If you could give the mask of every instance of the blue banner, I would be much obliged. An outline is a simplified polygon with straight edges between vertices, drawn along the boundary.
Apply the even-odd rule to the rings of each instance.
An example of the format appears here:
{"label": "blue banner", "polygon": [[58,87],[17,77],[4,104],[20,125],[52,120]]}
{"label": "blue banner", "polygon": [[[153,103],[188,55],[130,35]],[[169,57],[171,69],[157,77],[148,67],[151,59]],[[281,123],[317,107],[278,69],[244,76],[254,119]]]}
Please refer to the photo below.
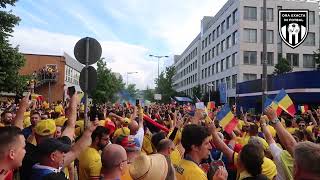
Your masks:
{"label": "blue banner", "polygon": [[220,99],[220,103],[225,103],[223,104],[227,103],[227,92],[226,83],[220,83],[219,85]]}

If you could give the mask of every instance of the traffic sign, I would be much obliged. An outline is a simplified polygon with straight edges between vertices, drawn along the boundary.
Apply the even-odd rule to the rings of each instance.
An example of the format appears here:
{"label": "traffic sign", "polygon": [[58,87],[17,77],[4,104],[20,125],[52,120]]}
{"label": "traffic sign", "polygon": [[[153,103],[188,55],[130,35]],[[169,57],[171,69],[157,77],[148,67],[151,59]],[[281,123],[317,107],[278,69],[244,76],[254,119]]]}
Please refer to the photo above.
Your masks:
{"label": "traffic sign", "polygon": [[97,72],[95,68],[91,66],[88,66],[88,88],[86,92],[85,85],[85,75],[86,67],[83,68],[80,74],[80,86],[83,91],[88,93],[88,94],[92,93],[92,91],[96,88],[97,82]]}
{"label": "traffic sign", "polygon": [[[86,60],[88,61],[87,64],[90,65],[94,64],[95,63],[100,59],[102,52],[102,48],[100,44],[96,39],[90,37],[86,37],[81,39],[76,43],[76,44],[74,48],[74,55],[77,60],[81,63],[85,65],[86,64]],[[87,40],[89,41],[87,44]],[[88,53],[88,57],[87,57],[87,53]],[[85,58],[89,58],[87,59]]]}

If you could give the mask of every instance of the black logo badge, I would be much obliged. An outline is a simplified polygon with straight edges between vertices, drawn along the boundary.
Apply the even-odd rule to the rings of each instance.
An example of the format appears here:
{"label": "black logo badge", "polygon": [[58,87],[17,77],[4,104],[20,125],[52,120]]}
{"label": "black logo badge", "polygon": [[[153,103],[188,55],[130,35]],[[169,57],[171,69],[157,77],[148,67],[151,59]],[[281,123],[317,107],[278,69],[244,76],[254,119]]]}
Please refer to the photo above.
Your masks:
{"label": "black logo badge", "polygon": [[279,10],[278,18],[278,22],[279,32],[280,36],[285,43],[293,49],[299,46],[306,38],[308,34],[309,28],[309,19],[308,14],[309,16],[309,11],[307,10],[293,10],[281,9],[283,10]]}

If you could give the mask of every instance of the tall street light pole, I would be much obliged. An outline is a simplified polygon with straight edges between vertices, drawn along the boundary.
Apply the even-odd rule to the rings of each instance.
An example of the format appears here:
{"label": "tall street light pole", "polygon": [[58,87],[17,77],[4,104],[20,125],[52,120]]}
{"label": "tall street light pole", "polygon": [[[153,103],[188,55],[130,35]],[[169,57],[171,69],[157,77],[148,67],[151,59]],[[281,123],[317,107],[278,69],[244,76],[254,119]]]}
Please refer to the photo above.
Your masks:
{"label": "tall street light pole", "polygon": [[158,76],[157,76],[159,80],[159,62],[161,58],[167,58],[170,56],[164,55],[166,56],[154,55],[151,54],[148,56],[153,57],[154,57],[158,59]]}
{"label": "tall street light pole", "polygon": [[210,83],[206,85],[209,87],[209,103],[211,100],[211,92],[213,85],[214,84]]}
{"label": "tall street light pole", "polygon": [[127,77],[127,81],[126,84],[128,88],[128,75],[131,74],[135,74],[139,72],[128,72],[126,73]]}
{"label": "tall street light pole", "polygon": [[261,60],[263,61],[262,78],[262,113],[264,109],[264,104],[266,99],[267,87],[267,41],[266,43],[267,35],[267,13],[266,0],[263,0],[263,52]]}

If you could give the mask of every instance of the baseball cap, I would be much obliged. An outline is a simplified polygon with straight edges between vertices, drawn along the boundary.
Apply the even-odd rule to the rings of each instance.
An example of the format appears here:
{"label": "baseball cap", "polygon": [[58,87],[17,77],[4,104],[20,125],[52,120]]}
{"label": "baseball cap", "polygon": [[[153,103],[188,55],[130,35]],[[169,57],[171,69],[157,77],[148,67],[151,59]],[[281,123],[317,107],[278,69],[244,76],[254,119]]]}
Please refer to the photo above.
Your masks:
{"label": "baseball cap", "polygon": [[37,146],[38,150],[38,153],[40,156],[47,155],[51,154],[53,152],[59,150],[57,151],[65,152],[65,153],[69,151],[71,147],[70,144],[63,143],[63,141],[58,139],[52,138],[48,138],[42,142]]}
{"label": "baseball cap", "polygon": [[43,120],[39,121],[35,127],[35,133],[41,136],[45,136],[54,134],[56,130],[56,125],[54,120],[52,119],[46,119],[48,120]]}
{"label": "baseball cap", "polygon": [[140,149],[140,144],[139,140],[132,135],[126,136],[120,135],[116,140],[116,142],[115,143],[120,145],[127,151],[131,152],[135,151],[139,151]]}

